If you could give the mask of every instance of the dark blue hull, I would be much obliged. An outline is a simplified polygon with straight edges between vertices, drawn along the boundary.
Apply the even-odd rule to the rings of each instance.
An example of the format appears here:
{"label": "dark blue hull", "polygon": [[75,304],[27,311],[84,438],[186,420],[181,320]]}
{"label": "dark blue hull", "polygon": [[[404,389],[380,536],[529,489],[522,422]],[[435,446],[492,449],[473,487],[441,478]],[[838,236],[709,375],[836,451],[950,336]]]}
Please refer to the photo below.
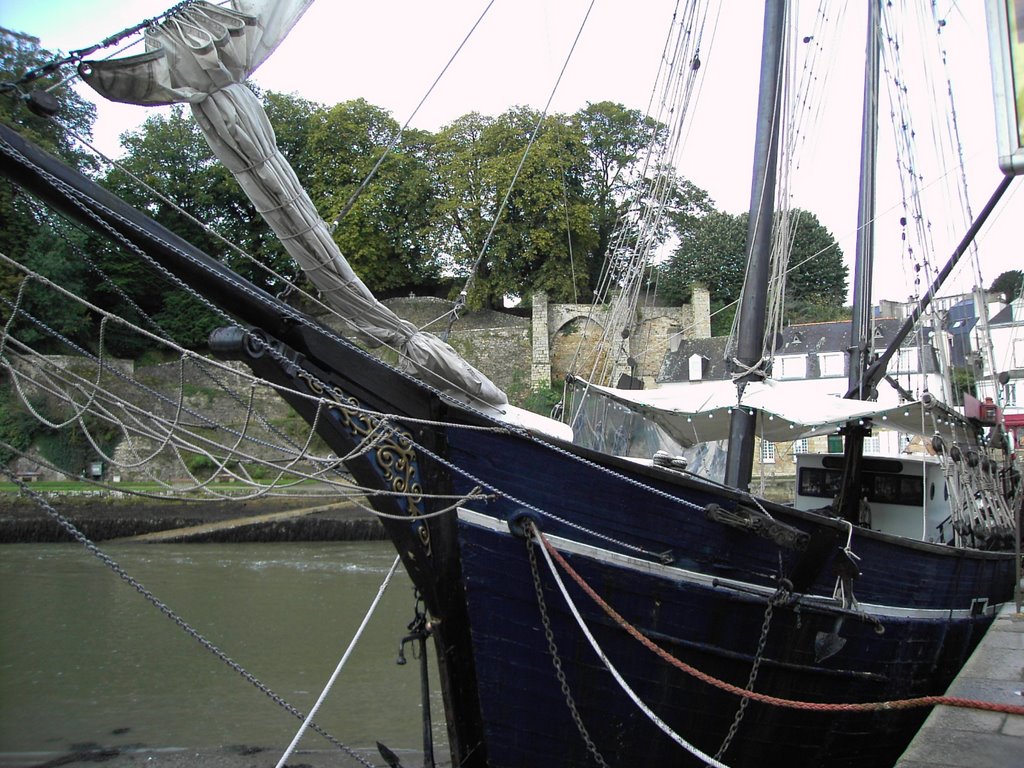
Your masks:
{"label": "dark blue hull", "polygon": [[[874,702],[943,693],[992,621],[994,606],[1011,598],[1012,557],[913,542],[855,528],[834,519],[761,503],[775,523],[806,535],[802,547],[790,547],[706,515],[707,506],[741,507],[743,499],[732,492],[656,470],[615,463],[507,435],[450,430],[448,453],[461,470],[453,473],[455,489],[466,493],[476,480],[487,479],[499,497],[488,503],[468,503],[458,530],[462,571],[490,766],[594,765],[555,673],[543,629],[524,540],[508,532],[505,523],[525,513],[546,533],[577,552],[568,556],[587,581],[627,619],[674,656],[715,677],[745,687],[756,657],[761,656],[756,691],[799,701],[829,703]],[[731,766],[892,766],[926,716],[928,708],[872,713],[809,712],[750,703],[722,761]],[[582,721],[602,756],[610,765],[703,765],[657,728],[632,703],[590,647],[541,561],[541,577],[562,667]],[[609,658],[644,701],[681,736],[712,756],[726,737],[741,700],[671,667],[616,626],[577,586],[570,585],[572,597]],[[757,651],[768,602],[783,578],[802,583],[793,602],[775,608],[763,651]],[[848,605],[833,597],[847,542],[862,573],[847,582]],[[817,662],[815,641],[834,632],[844,643],[835,655]]]}
{"label": "dark blue hull", "polygon": [[[524,540],[464,521],[458,530],[486,741],[492,766],[594,766],[556,675],[545,636]],[[846,643],[836,655],[820,663],[815,661],[815,638],[836,628],[836,614],[802,600],[797,606],[774,608],[755,686],[756,691],[807,702],[873,702],[942,692],[992,621],[990,616],[883,618],[881,635],[873,622],[849,614],[838,631]],[[743,688],[756,658],[768,599],[726,588],[699,584],[578,554],[568,556],[585,580],[630,622],[674,656],[711,675]],[[730,766],[892,766],[928,713],[927,709],[870,713],[806,712],[750,702],[723,761]],[[703,764],[654,726],[627,696],[588,644],[541,559],[540,575],[561,666],[582,722],[609,765],[651,766]],[[670,666],[617,626],[581,589],[569,583],[570,595],[604,652],[641,699],[679,735],[707,754],[714,755],[728,732],[741,700]]]}

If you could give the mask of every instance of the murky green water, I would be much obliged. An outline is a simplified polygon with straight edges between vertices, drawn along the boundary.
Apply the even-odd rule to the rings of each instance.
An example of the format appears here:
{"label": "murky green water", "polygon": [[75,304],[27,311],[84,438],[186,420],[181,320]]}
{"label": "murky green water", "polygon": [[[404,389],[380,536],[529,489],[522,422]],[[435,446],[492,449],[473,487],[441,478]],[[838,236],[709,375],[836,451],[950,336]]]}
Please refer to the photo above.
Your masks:
{"label": "murky green water", "polygon": [[[148,748],[253,745],[284,750],[300,723],[197,643],[98,560],[77,545],[7,545],[0,548],[0,753],[60,752],[86,742],[113,747],[140,745]],[[147,588],[237,662],[301,711],[311,708],[354,633],[395,556],[390,544],[377,543],[273,544],[112,545],[104,549]],[[359,749],[371,749],[378,740],[396,749],[419,749],[422,745],[418,662],[396,666],[398,644],[413,616],[412,588],[401,568],[316,721],[335,737]],[[432,707],[438,741],[444,739],[441,705],[435,681]],[[320,736],[309,733],[302,747],[330,748]],[[437,756],[447,756],[442,744]]]}

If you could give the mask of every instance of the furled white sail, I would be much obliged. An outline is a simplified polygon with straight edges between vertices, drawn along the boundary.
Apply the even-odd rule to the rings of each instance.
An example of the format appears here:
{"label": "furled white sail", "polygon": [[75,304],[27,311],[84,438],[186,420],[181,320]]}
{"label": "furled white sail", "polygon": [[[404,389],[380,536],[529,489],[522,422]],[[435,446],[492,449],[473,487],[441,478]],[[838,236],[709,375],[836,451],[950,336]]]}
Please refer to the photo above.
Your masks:
{"label": "furled white sail", "polygon": [[475,406],[501,407],[508,401],[504,393],[440,339],[415,327],[378,302],[349,266],[291,167],[277,147],[275,134],[258,98],[243,82],[274,50],[310,4],[312,0],[234,0],[230,7],[219,7],[206,2],[193,3],[146,32],[146,52],[137,56],[82,64],[82,77],[103,96],[114,101],[147,105],[187,102],[216,156],[229,169],[291,255],[327,301],[369,343],[386,343],[400,350],[401,365],[431,385]]}

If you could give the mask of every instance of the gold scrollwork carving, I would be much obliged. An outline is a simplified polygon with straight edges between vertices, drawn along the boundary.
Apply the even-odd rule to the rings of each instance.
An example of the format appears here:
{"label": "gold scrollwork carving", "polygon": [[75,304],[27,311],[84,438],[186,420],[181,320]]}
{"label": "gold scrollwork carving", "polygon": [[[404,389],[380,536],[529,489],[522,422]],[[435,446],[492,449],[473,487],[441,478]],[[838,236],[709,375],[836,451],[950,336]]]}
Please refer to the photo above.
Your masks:
{"label": "gold scrollwork carving", "polygon": [[[388,424],[386,437],[374,440],[373,454],[383,482],[388,489],[401,495],[407,514],[411,517],[418,517],[423,511],[423,490],[418,478],[418,465],[412,436],[408,431],[399,429]],[[381,426],[382,420],[365,414],[357,399],[342,392],[335,387],[327,386],[307,372],[300,369],[295,375],[306,384],[312,394],[330,401],[332,410],[339,416],[342,427],[351,433],[353,437],[360,441],[367,439],[375,429]],[[421,523],[416,530],[428,556],[432,554],[430,532],[426,525]]]}

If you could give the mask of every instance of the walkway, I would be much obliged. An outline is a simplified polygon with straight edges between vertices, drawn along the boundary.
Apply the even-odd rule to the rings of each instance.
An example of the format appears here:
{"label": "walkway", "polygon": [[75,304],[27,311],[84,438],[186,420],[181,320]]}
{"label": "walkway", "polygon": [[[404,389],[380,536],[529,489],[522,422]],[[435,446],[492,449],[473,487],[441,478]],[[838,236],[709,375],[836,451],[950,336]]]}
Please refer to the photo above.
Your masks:
{"label": "walkway", "polygon": [[[937,706],[894,768],[1007,768],[1024,765],[1024,716],[943,706]],[[961,672],[947,691],[947,695],[1015,705],[1024,705],[1024,614],[1017,614],[1015,605],[1011,604],[1004,607]]]}

